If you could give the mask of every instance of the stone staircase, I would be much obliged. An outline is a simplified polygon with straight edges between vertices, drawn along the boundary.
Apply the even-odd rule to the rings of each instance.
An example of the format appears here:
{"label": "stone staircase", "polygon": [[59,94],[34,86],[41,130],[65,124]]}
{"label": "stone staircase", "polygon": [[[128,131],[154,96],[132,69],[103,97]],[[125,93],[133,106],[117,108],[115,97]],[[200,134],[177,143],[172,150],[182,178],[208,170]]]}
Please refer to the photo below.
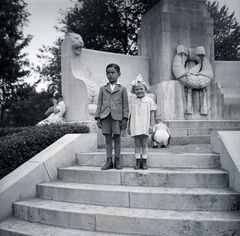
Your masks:
{"label": "stone staircase", "polygon": [[100,149],[94,153],[82,153],[76,154],[76,165],[58,169],[58,179],[51,182],[37,184],[37,197],[16,202],[13,205],[13,216],[0,223],[0,236],[47,235],[71,235],[81,235],[85,236],[102,235],[166,235],[170,236],[179,235],[212,235],[216,236],[235,235],[240,235],[240,216],[239,205],[240,195],[228,187],[229,178],[228,172],[220,168],[219,155],[210,152],[210,145],[189,145],[184,146],[170,146],[165,149],[150,149],[148,160],[149,169],[137,171],[133,169],[135,162],[132,148],[124,148],[122,154],[123,170],[115,170],[101,171],[100,167],[105,163],[105,151]]}
{"label": "stone staircase", "polygon": [[210,136],[212,131],[230,131],[228,130],[235,131],[239,131],[240,129],[240,121],[238,120],[174,120],[166,120],[164,123],[168,126],[171,132],[171,134],[173,138],[171,144],[171,145],[175,145],[198,144],[210,144]]}

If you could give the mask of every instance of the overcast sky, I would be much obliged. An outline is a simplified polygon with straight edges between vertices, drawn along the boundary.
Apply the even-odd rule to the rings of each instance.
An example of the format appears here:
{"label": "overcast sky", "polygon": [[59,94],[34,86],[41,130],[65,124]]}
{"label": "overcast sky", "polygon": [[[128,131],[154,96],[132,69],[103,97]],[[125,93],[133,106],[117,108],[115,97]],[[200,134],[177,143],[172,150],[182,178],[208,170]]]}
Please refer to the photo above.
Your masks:
{"label": "overcast sky", "polygon": [[[52,46],[54,41],[56,40],[58,36],[62,35],[54,29],[54,25],[58,25],[57,20],[60,16],[58,12],[60,8],[64,10],[70,7],[73,7],[76,0],[70,1],[72,0],[23,0],[28,4],[27,9],[31,15],[29,18],[30,23],[29,23],[28,27],[25,27],[24,33],[33,35],[35,37],[31,41],[29,45],[24,51],[29,54],[29,59],[32,64],[33,61],[36,65],[38,61],[36,56],[38,49],[43,46],[41,45]],[[220,6],[225,5],[229,7],[229,12],[231,13],[235,10],[235,15],[240,23],[240,0],[219,0]]]}

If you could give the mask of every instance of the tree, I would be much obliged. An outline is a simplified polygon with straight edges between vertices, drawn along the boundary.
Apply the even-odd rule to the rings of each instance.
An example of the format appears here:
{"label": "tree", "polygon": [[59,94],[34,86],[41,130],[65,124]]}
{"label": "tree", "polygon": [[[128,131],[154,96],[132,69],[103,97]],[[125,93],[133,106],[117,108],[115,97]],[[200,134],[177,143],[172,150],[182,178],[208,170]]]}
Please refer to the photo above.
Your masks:
{"label": "tree", "polygon": [[41,67],[40,65],[34,66],[33,64],[32,70],[34,74],[36,74],[39,79],[36,83],[37,84],[41,82],[49,82],[48,90],[51,90],[52,86],[56,86],[61,93],[61,86],[61,42],[62,42],[61,38],[58,38],[52,47],[46,46],[44,46],[38,50],[41,53],[36,56],[41,60]]}
{"label": "tree", "polygon": [[23,31],[23,27],[27,25],[28,19],[29,14],[26,9],[26,3],[22,0],[1,0],[0,9],[0,72],[0,112],[1,110],[0,126],[4,115],[4,111],[9,107],[11,102],[16,98],[17,92],[19,86],[18,81],[29,73],[29,70],[24,69],[29,65],[29,61],[25,58],[26,54],[21,54],[21,50],[28,45],[32,37],[31,34],[24,38]]}
{"label": "tree", "polygon": [[142,16],[145,10],[145,6],[141,0],[97,0],[78,0],[78,2],[73,9],[65,11],[61,11],[62,17],[59,21],[59,23],[64,25],[60,30],[65,34],[72,32],[79,34],[83,37],[85,46],[86,48],[111,52],[135,55],[137,54],[137,33],[141,23]]}
{"label": "tree", "polygon": [[[137,55],[137,35],[141,22],[142,17],[147,7],[142,0],[97,0],[78,0],[74,7],[64,11],[60,11],[59,23],[64,26],[61,28],[55,28],[65,34],[73,32],[79,34],[83,37],[85,47],[90,49],[134,55]],[[219,10],[218,3],[217,1],[211,2],[207,1],[209,11],[214,20],[214,26],[215,60],[239,60],[239,26],[234,16],[234,12],[228,17],[228,8],[225,6]],[[41,53],[40,58],[45,59],[44,67],[38,67],[37,72],[46,80],[54,78],[53,84],[60,84],[61,77],[60,73],[61,57],[60,53],[61,39],[58,39],[53,47],[51,47],[40,49]],[[47,57],[46,53],[52,53],[52,57]],[[145,1],[154,4],[156,1]]]}
{"label": "tree", "polygon": [[215,60],[228,60],[226,61],[240,60],[240,26],[237,21],[235,16],[234,15],[234,11],[233,13],[229,15],[229,11],[228,6],[227,8],[225,4],[220,10],[218,1],[212,1],[214,2],[207,1],[208,7],[210,14],[213,19],[214,33]]}
{"label": "tree", "polygon": [[18,127],[27,126],[33,126],[37,124],[37,123],[45,118],[44,114],[49,107],[53,105],[50,103],[51,99],[51,94],[47,92],[43,91],[39,93],[37,92],[36,91],[33,87],[26,83],[24,83],[24,85],[18,91],[19,100],[12,102],[11,106],[9,107],[5,121],[5,125],[10,126]]}

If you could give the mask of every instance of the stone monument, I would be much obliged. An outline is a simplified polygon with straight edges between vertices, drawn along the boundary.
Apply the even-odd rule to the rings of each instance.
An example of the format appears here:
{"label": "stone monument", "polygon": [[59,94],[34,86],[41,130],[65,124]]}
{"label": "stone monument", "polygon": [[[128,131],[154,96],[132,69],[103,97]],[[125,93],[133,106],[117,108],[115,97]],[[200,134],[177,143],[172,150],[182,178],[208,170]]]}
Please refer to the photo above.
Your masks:
{"label": "stone monument", "polygon": [[[240,66],[235,63],[232,71],[236,71],[231,79],[233,85],[238,85],[233,88],[224,82],[226,75],[223,64],[214,62],[213,23],[204,0],[143,0],[148,6],[147,10],[143,17],[138,37],[139,56],[132,56],[86,49],[83,48],[83,40],[80,35],[70,34],[64,39],[62,46],[62,94],[68,108],[65,118],[69,122],[94,120],[94,115],[99,87],[107,83],[105,71],[107,64],[114,63],[119,65],[121,69],[120,82],[127,86],[129,92],[130,82],[140,74],[151,86],[151,92],[157,103],[158,107],[156,115],[164,120],[208,120],[239,119],[240,109],[240,98],[239,93],[240,89],[237,76]],[[224,91],[229,95],[224,104]],[[226,86],[225,91],[221,88],[219,81]],[[179,75],[179,68],[184,71]],[[237,95],[232,98],[232,94]]]}
{"label": "stone monument", "polygon": [[175,120],[188,119],[218,119],[221,115],[221,107],[214,111],[216,102],[222,104],[222,99],[220,91],[216,88],[213,75],[210,76],[213,85],[208,84],[204,89],[190,88],[183,84],[179,83],[172,70],[173,64],[173,60],[177,52],[177,47],[182,44],[187,48],[204,48],[204,56],[209,59],[210,63],[214,67],[213,23],[207,10],[207,6],[204,0],[163,0],[159,1],[147,1],[150,8],[143,17],[139,35],[139,39],[138,43],[140,56],[146,56],[150,58],[150,81],[154,91],[157,95],[159,108],[157,114],[165,119]]}

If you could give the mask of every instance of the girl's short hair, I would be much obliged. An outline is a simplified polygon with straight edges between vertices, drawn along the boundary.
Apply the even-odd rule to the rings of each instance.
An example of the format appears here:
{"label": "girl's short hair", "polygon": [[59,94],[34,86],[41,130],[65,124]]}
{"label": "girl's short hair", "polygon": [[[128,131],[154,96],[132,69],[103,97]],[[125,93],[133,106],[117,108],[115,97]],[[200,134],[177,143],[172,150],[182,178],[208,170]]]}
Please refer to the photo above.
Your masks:
{"label": "girl's short hair", "polygon": [[115,68],[118,73],[120,73],[120,66],[114,63],[109,64],[106,68],[106,70],[109,68]]}
{"label": "girl's short hair", "polygon": [[134,92],[136,85],[137,87],[140,83],[141,84],[145,87],[145,91],[148,92],[150,91],[150,87],[147,82],[143,79],[143,78],[140,74],[136,77],[138,78],[134,80],[131,82],[132,87],[131,89],[131,93],[135,94],[135,90]]}

